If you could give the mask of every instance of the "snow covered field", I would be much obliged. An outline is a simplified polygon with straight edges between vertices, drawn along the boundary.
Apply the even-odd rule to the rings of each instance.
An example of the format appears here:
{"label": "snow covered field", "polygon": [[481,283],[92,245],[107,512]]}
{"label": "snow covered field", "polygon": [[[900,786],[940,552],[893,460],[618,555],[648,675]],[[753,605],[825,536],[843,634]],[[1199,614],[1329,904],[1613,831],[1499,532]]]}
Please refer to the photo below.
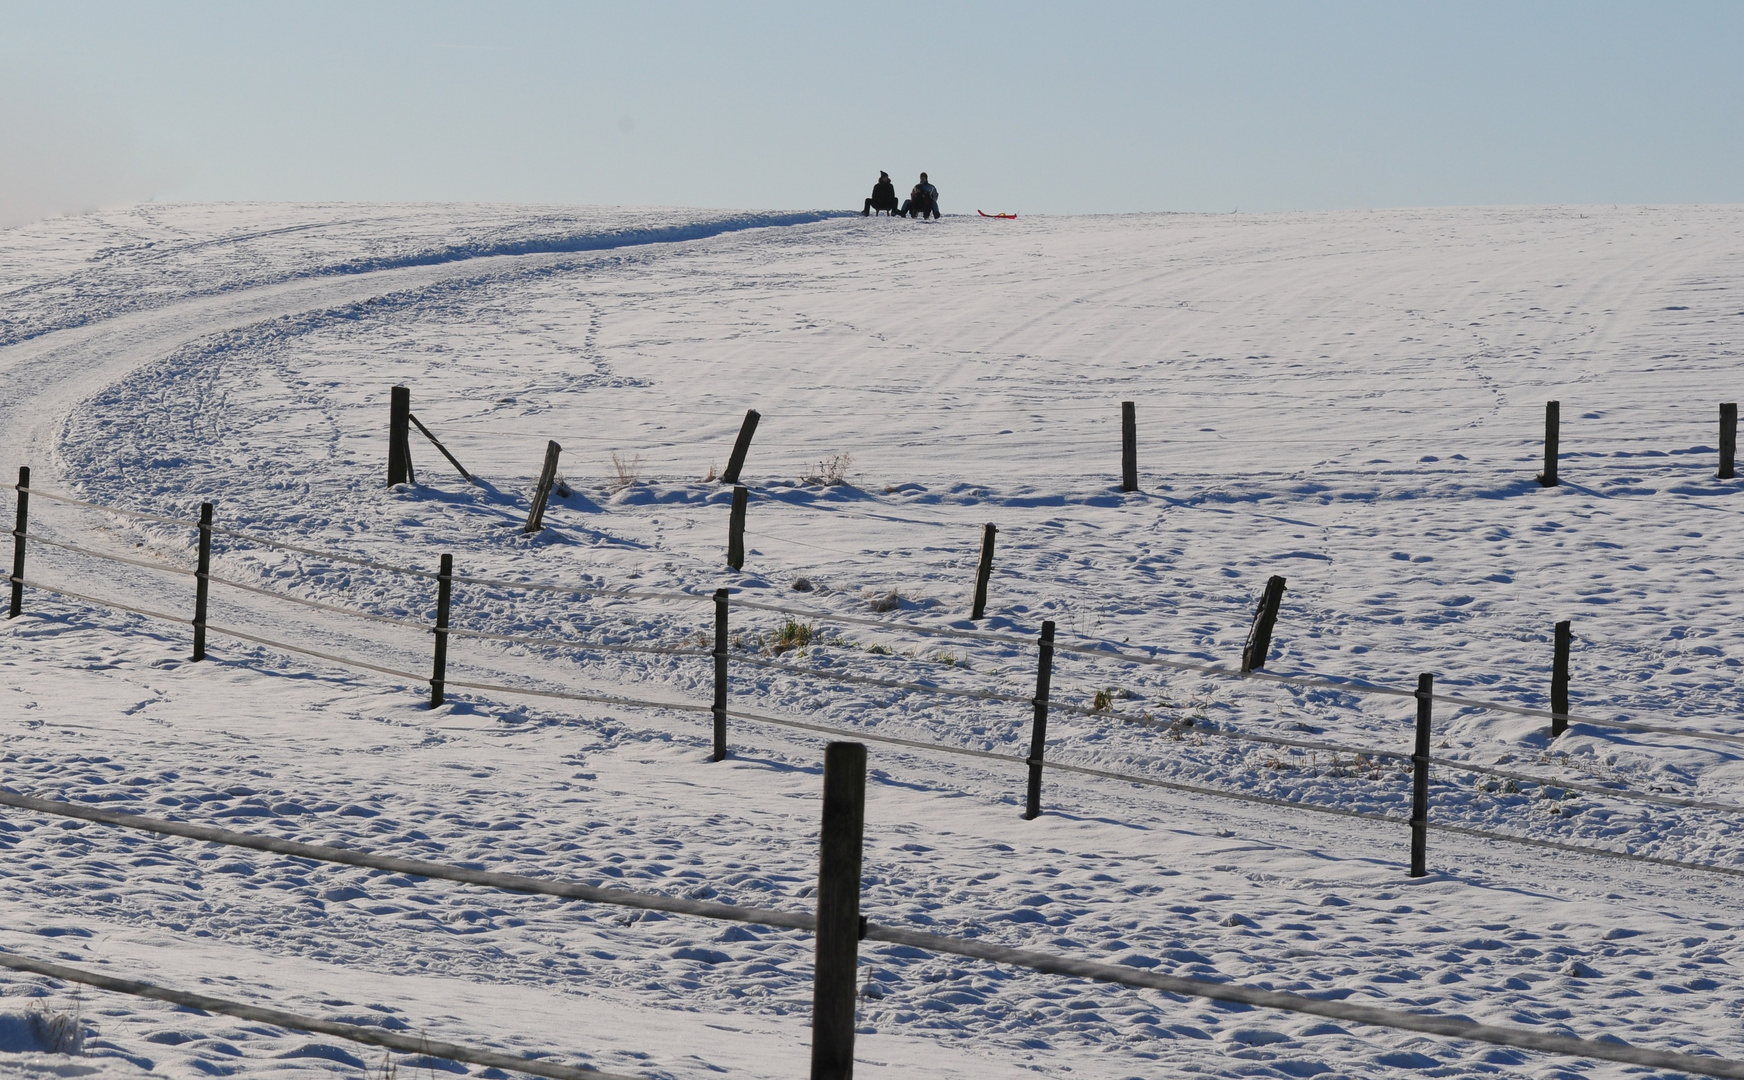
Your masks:
{"label": "snow covered field", "polygon": [[[896,590],[890,630],[821,621],[805,650],[768,650],[783,616],[744,611],[734,706],[972,749],[1027,752],[1028,705],[829,683],[799,667],[1025,696],[1034,688],[1034,648],[907,635],[895,624],[964,628],[982,523],[1001,530],[987,628],[1026,636],[1052,618],[1062,639],[1233,667],[1266,577],[1290,579],[1269,670],[1415,685],[1546,709],[1554,622],[1573,619],[1575,713],[1742,734],[1739,481],[1715,481],[1717,403],[1737,400],[1744,310],[1744,207],[1548,208],[906,222],[816,215],[456,206],[147,206],[0,231],[0,471],[30,464],[36,489],[183,520],[212,500],[220,525],[355,557],[498,578],[699,594],[695,601],[595,599],[460,586],[457,627],[603,643],[696,647],[722,585],[771,603],[862,617]],[[877,921],[1398,1008],[1744,1058],[1738,879],[1432,833],[1429,878],[1406,878],[1406,829],[1050,773],[1042,819],[1021,821],[1022,769],[873,745],[864,912]],[[31,794],[468,865],[802,910],[814,879],[820,739],[735,721],[733,759],[707,763],[707,717],[461,692],[427,711],[421,685],[213,636],[207,663],[188,663],[189,630],[28,591],[25,616],[0,628],[5,718],[0,784]],[[658,1077],[800,1075],[809,1047],[810,938],[513,896],[5,813],[0,948],[226,997]],[[867,945],[859,1067],[867,1076],[1623,1075],[1634,1070],[1180,1000]],[[1239,682],[1061,654],[1054,699],[1083,707],[1110,691],[1120,717],[1055,714],[1048,753],[1067,762],[1403,818],[1410,784],[1397,766],[1208,735],[1217,730],[1409,752],[1412,702]],[[1437,755],[1574,783],[1744,806],[1740,756],[1723,743],[1578,726],[1552,744],[1538,719],[1438,708]],[[1738,815],[1441,770],[1431,792],[1436,820],[1744,869]],[[380,1064],[360,1047],[88,993],[88,1062],[18,1058],[38,1075],[300,1075]],[[708,704],[709,661],[455,639],[450,678]],[[219,537],[213,573],[263,589],[415,622],[432,616],[431,582]],[[213,622],[398,670],[428,670],[428,635],[214,587]],[[191,567],[194,531],[33,500],[32,533],[143,561]],[[28,576],[148,609],[192,612],[190,581],[36,545]],[[469,487],[419,438],[416,487],[384,488],[388,388],[394,385],[483,485]],[[724,567],[728,491],[713,483],[747,407],[763,413],[748,462],[750,551],[743,574]],[[571,487],[533,539],[518,528],[548,438]],[[1118,493],[1119,401],[1138,403],[1141,493]],[[1538,487],[1543,404],[1562,401],[1563,487]],[[7,995],[41,994],[44,981],[0,975]],[[807,481],[848,455],[845,486]]]}

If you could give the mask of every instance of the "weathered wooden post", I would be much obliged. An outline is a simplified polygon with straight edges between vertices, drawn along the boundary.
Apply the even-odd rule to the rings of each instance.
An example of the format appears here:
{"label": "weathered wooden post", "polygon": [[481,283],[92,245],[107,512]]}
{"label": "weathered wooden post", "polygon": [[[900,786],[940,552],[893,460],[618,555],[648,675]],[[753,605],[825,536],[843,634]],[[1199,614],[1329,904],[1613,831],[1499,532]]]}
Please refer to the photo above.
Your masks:
{"label": "weathered wooden post", "polygon": [[430,708],[435,708],[443,704],[444,698],[447,647],[451,608],[453,565],[452,555],[445,553],[441,557],[438,579],[438,600],[435,626],[433,631],[434,649]]}
{"label": "weathered wooden post", "polygon": [[1130,401],[1122,402],[1122,492],[1137,492],[1138,488],[1135,403]]}
{"label": "weathered wooden post", "polygon": [[413,478],[409,449],[409,388],[402,386],[391,387],[390,400],[390,441],[388,459],[388,486],[411,482]]}
{"label": "weathered wooden post", "polygon": [[1273,632],[1281,603],[1282,596],[1286,590],[1286,578],[1274,574],[1269,578],[1253,620],[1248,638],[1244,646],[1241,659],[1241,671],[1245,673],[1264,668],[1269,654]]}
{"label": "weathered wooden post", "polygon": [[556,441],[548,441],[544,462],[524,530],[528,534],[536,533],[542,529],[542,518],[555,480],[561,448]]}
{"label": "weathered wooden post", "polygon": [[995,548],[996,526],[991,523],[986,523],[984,530],[973,601],[971,619],[978,620],[984,617],[987,595]]}
{"label": "weathered wooden post", "polygon": [[1570,621],[1565,620],[1555,624],[1553,673],[1551,699],[1553,716],[1551,734],[1554,739],[1567,731],[1569,704],[1568,692],[1569,682],[1569,660],[1572,635]]}
{"label": "weathered wooden post", "polygon": [[30,479],[30,469],[26,466],[20,466],[16,488],[17,496],[17,508],[14,535],[14,551],[10,598],[9,618],[16,618],[21,614],[25,571]]}
{"label": "weathered wooden post", "polygon": [[743,486],[734,486],[729,524],[728,564],[735,572],[742,569],[745,557],[744,536],[748,498],[748,489]]}
{"label": "weathered wooden post", "polygon": [[721,483],[738,485],[741,472],[751,441],[760,419],[760,413],[754,409],[749,409],[744,419],[725,472],[721,476]]}
{"label": "weathered wooden post", "polygon": [[1052,620],[1043,622],[1038,644],[1039,651],[1036,695],[1033,700],[1032,744],[1028,760],[1028,775],[1025,810],[1022,816],[1027,820],[1032,820],[1041,814],[1041,790],[1047,727],[1055,624]]}
{"label": "weathered wooden post", "polygon": [[1542,487],[1558,487],[1557,469],[1559,450],[1559,430],[1560,402],[1555,400],[1546,402],[1545,417],[1544,468],[1542,474],[1536,478]]}
{"label": "weathered wooden post", "polygon": [[826,749],[816,916],[816,958],[814,978],[812,1080],[851,1080],[853,1071],[858,949],[861,932],[860,908],[866,755],[864,744],[832,741]]}
{"label": "weathered wooden post", "polygon": [[1417,711],[1413,765],[1413,801],[1410,822],[1411,834],[1410,877],[1426,876],[1426,841],[1428,814],[1429,761],[1431,742],[1433,676],[1428,673],[1421,673],[1416,691]]}
{"label": "weathered wooden post", "polygon": [[1718,479],[1731,479],[1735,477],[1734,462],[1736,445],[1738,408],[1736,403],[1722,403],[1720,407],[1719,462]]}
{"label": "weathered wooden post", "polygon": [[193,622],[194,637],[192,661],[205,660],[205,644],[210,575],[210,562],[214,506],[209,502],[202,502],[198,532],[195,611]]}
{"label": "weathered wooden post", "polygon": [[715,591],[715,637],[713,654],[714,664],[713,729],[713,752],[711,760],[718,762],[727,757],[727,719],[729,663],[729,594],[727,589],[722,588]]}

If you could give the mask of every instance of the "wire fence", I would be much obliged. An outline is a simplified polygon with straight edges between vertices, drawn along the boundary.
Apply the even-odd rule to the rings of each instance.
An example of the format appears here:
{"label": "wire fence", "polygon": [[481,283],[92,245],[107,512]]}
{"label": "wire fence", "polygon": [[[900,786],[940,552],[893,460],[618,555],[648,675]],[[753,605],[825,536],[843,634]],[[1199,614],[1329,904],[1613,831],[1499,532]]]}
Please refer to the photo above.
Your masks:
{"label": "wire fence", "polygon": [[[1176,975],[876,923],[861,918],[857,938],[942,954],[962,956],[1042,973],[1155,990],[1176,995],[1329,1018],[1340,1021],[1507,1046],[1572,1057],[1621,1062],[1720,1077],[1744,1078],[1744,1061],[1650,1049],[1612,1040],[1582,1039],[1516,1027],[1482,1024],[1462,1018],[1394,1010]],[[505,891],[819,934],[820,917],[811,913],[749,907],[468,868],[234,831],[199,824],[133,815],[86,805],[39,799],[0,788],[0,804],[42,814],[312,860]],[[610,1075],[451,1044],[398,1036],[382,1030],[313,1019],[286,1012],[245,1005],[0,953],[0,966],[252,1020],[321,1033],[382,1047],[567,1080]]]}
{"label": "wire fence", "polygon": [[524,1057],[447,1042],[397,1034],[386,1029],[310,1017],[279,1009],[247,1004],[203,994],[181,991],[138,980],[125,979],[0,951],[0,967],[111,992],[166,1002],[184,1009],[230,1016],[249,1021],[331,1036],[374,1047],[416,1055],[425,1059],[443,1059],[559,1080],[642,1080],[633,1075],[564,1065],[537,1058]]}
{"label": "wire fence", "polygon": [[[1052,759],[1036,745],[1025,755],[743,710],[730,703],[721,660],[825,683],[874,687],[910,694],[1033,707],[1039,697],[1001,690],[966,689],[800,664],[731,651],[725,638],[725,610],[717,623],[715,648],[582,641],[569,638],[475,630],[388,616],[262,588],[200,571],[189,571],[54,542],[80,556],[191,574],[208,582],[322,612],[430,634],[584,655],[591,652],[716,660],[716,701],[653,700],[629,694],[528,685],[523,680],[448,679],[441,649],[432,676],[207,621],[202,608],[193,621],[205,631],[266,648],[440,688],[627,708],[716,715],[716,756],[725,756],[725,721],[740,720],[831,737],[848,737],[916,751],[1028,766],[1037,777],[1045,770],[1257,805],[1283,807],[1324,815],[1411,825],[1415,820],[1340,806]],[[927,625],[904,619],[884,619],[748,599],[743,594],[614,589],[449,573],[446,580],[494,589],[538,591],[644,601],[712,602],[725,609],[737,608],[879,631],[976,642],[1028,651],[1037,639],[1009,633]],[[1205,737],[1412,764],[1401,775],[1418,769],[1416,754],[1247,732],[1196,722],[1166,721],[1105,706],[1079,704],[1042,694],[1038,718],[1057,711],[1114,724],[1134,724]],[[1119,649],[1104,641],[1083,646],[1051,641],[1049,650],[1104,661],[1164,667],[1219,679],[1292,686],[1401,699],[1424,699],[1423,693],[1359,680],[1246,671]],[[1421,765],[1635,802],[1744,814],[1743,805],[1535,775],[1424,754]],[[1744,736],[1538,710],[1458,694],[1427,694],[1428,702],[1730,744],[1744,743]],[[1730,866],[1429,822],[1429,828],[1487,839],[1734,876],[1744,872]],[[444,577],[442,573],[278,543],[271,538],[158,514],[139,517],[282,547],[424,579]],[[120,603],[18,575],[12,579],[15,593],[25,587],[144,617],[185,624],[187,617]],[[107,512],[103,506],[25,487],[18,493]],[[18,530],[16,543],[41,540],[36,534]]]}

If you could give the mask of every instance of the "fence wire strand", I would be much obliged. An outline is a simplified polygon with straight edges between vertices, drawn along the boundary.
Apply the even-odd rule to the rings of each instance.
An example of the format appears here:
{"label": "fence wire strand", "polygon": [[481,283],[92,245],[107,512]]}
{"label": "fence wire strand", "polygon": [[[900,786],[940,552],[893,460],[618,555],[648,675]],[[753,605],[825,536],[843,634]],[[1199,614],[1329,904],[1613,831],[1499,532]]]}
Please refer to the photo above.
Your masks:
{"label": "fence wire strand", "polygon": [[1650,1049],[1621,1042],[1590,1040],[1516,1027],[1483,1024],[1455,1017],[1378,1008],[1344,1001],[1320,999],[1232,983],[1221,983],[1060,956],[979,941],[973,941],[869,923],[864,938],[939,953],[953,954],[1045,973],[1158,990],[1177,995],[1318,1016],[1341,1021],[1514,1047],[1573,1057],[1615,1061],[1738,1080],[1744,1077],[1744,1061]]}
{"label": "fence wire strand", "polygon": [[199,525],[197,520],[180,519],[120,508],[72,498],[44,491],[29,486],[16,489],[22,493],[49,500],[58,503],[86,508],[151,522],[195,528]]}
{"label": "fence wire strand", "polygon": [[687,712],[712,712],[712,707],[690,703],[652,701],[612,695],[591,694],[582,692],[547,690],[448,679],[444,684],[447,688],[459,688],[518,696],[529,696],[562,700],[570,700],[618,706]]}
{"label": "fence wire strand", "polygon": [[329,653],[257,636],[238,630],[221,626],[208,622],[207,631],[271,648],[276,648],[316,658],[344,666],[364,669],[406,680],[415,684],[429,682],[429,676],[415,674]]}
{"label": "fence wire strand", "polygon": [[10,577],[8,580],[36,590],[86,602],[99,607],[174,623],[189,624],[192,620],[188,617],[128,606],[112,601],[52,586],[35,580]]}
{"label": "fence wire strand", "polygon": [[599,651],[683,657],[709,657],[713,655],[711,650],[653,646],[638,646],[576,641],[567,639],[536,637],[469,630],[450,629],[445,631],[449,636],[487,640],[542,647],[563,648],[580,652]]}
{"label": "fence wire strand", "polygon": [[438,572],[395,565],[302,546],[275,539],[214,525],[212,529],[213,534],[241,540],[267,547],[295,552],[320,559],[411,576],[434,579],[440,576]]}
{"label": "fence wire strand", "polygon": [[[1390,816],[1183,783],[1046,760],[1044,766],[1058,771],[1252,803],[1399,824],[1405,820]],[[729,717],[828,735],[843,736],[912,749],[1021,764],[1029,759],[1017,755],[960,747],[729,709]],[[712,707],[693,703],[652,701],[621,696],[550,690],[451,679],[444,682],[450,688],[635,708],[702,713],[712,712]],[[1523,837],[1431,822],[1429,828],[1576,853],[1632,860],[1744,877],[1744,870]],[[372,671],[416,684],[430,682],[428,677],[279,641],[208,623],[209,632],[350,667]],[[189,621],[179,617],[117,604],[28,581],[30,587],[134,614],[175,622]],[[1618,795],[1652,802],[1661,800],[1631,790],[1598,789],[1593,793]],[[1682,799],[1672,804],[1744,812],[1727,804],[1704,804]],[[1345,752],[1408,760],[1409,755],[1341,748]],[[1577,790],[1573,784],[1519,775],[1514,778]],[[1447,767],[1482,771],[1482,767],[1441,759],[1431,759]],[[1264,736],[1248,736],[1258,742],[1284,741]]]}
{"label": "fence wire strand", "polygon": [[547,1061],[399,1034],[383,1029],[308,1017],[278,1009],[235,1002],[211,996],[180,991],[142,981],[123,979],[0,951],[0,967],[108,991],[170,1003],[185,1008],[235,1017],[244,1020],[334,1037],[395,1051],[561,1080],[643,1080],[633,1075],[567,1066]]}
{"label": "fence wire strand", "polygon": [[418,622],[351,609],[318,601],[297,597],[209,574],[208,581],[228,587],[313,609],[429,633],[433,629],[430,623]]}
{"label": "fence wire strand", "polygon": [[1029,696],[991,691],[979,691],[961,690],[910,682],[855,675],[843,672],[812,668],[746,656],[733,656],[732,661],[762,668],[806,675],[825,681],[870,685],[894,689],[918,691],[935,694],[970,699],[1029,704],[1035,700]]}
{"label": "fence wire strand", "polygon": [[1430,820],[1426,826],[1430,830],[1577,854],[1590,855],[1689,870],[1701,871],[1736,877],[1744,877],[1744,868],[1688,861],[1665,857],[1572,844],[1566,842],[1521,836]]}
{"label": "fence wire strand", "polygon": [[532,591],[613,598],[693,601],[713,599],[712,595],[703,593],[685,593],[648,590],[628,590],[562,585],[534,582],[520,582],[508,580],[455,575],[452,580],[457,583],[523,591]]}
{"label": "fence wire strand", "polygon": [[[866,922],[863,939],[994,962],[1044,973],[1158,990],[1166,993],[1318,1016],[1367,1025],[1510,1046],[1568,1056],[1617,1061],[1740,1080],[1744,1080],[1744,1062],[1637,1047],[1620,1041],[1588,1040],[1521,1028],[1481,1024],[1460,1018],[1387,1009],[1186,977]],[[236,832],[196,824],[139,817],[82,805],[44,800],[0,790],[0,803],[36,812],[299,857],[520,892],[813,932],[817,924],[812,914],[752,908],[487,872]],[[52,966],[0,952],[0,966],[61,978]],[[477,1061],[566,1080],[603,1076],[595,1072],[542,1072],[524,1065]],[[462,1061],[448,1051],[468,1048],[420,1041],[408,1050]],[[284,1015],[266,1022],[350,1038],[341,1031],[312,1028],[300,1023],[305,1018]],[[406,1037],[358,1027],[366,1042],[398,1049],[382,1039]],[[151,992],[149,984],[133,984],[148,989],[139,995],[177,1001]],[[1481,830],[1457,830],[1477,835]]]}
{"label": "fence wire strand", "polygon": [[[1415,699],[1416,690],[1382,686],[1371,683],[1250,671],[1135,654],[1104,647],[1077,646],[1056,641],[1054,651],[1120,663],[1131,663],[1196,673],[1229,680],[1273,683],[1363,695]],[[1707,731],[1562,713],[1449,694],[1433,694],[1431,701],[1466,708],[1489,710],[1549,720],[1562,719],[1574,723],[1744,745],[1744,734]],[[986,631],[968,631],[915,625],[744,600],[735,595],[730,602],[738,606],[822,621],[871,627],[888,631],[976,640],[1015,646],[1033,646],[1034,639]]]}
{"label": "fence wire strand", "polygon": [[23,539],[84,556],[190,577],[196,576],[196,571],[182,567],[96,551],[52,539],[33,533],[26,533]]}
{"label": "fence wire strand", "polygon": [[[726,714],[729,718],[740,719],[832,736],[841,736],[915,749],[940,752],[953,755],[1020,764],[1027,760],[1016,755],[902,738],[862,730],[846,729],[769,715],[743,712],[729,707]],[[713,711],[705,707],[700,711]]]}
{"label": "fence wire strand", "polygon": [[[1266,682],[1363,695],[1414,698],[1415,691],[1369,683],[1234,669],[1123,652],[1114,649],[1055,643],[1056,653],[1179,670],[1225,679]],[[1700,730],[1550,711],[1449,694],[1434,694],[1430,700],[1454,706],[1629,731],[1744,745],[1744,734]],[[884,630],[980,641],[1021,647],[1033,644],[1031,639],[1015,635],[922,626],[759,602],[735,595],[729,602],[745,608]],[[677,593],[646,590],[616,590],[456,575],[453,581],[488,587],[634,599],[705,600],[711,597],[702,593]],[[250,533],[214,526],[213,533],[272,547],[369,568],[427,578],[438,578],[438,573],[317,550]],[[162,523],[198,527],[195,522],[115,508],[25,487],[19,490],[53,501]],[[93,557],[179,573],[184,571],[83,549],[44,539],[47,543]],[[331,611],[384,621],[391,619],[329,606]],[[266,595],[317,607],[318,603],[262,591]],[[1063,704],[1061,708],[1091,716],[1096,711]],[[235,588],[251,588],[232,581],[224,581]]]}

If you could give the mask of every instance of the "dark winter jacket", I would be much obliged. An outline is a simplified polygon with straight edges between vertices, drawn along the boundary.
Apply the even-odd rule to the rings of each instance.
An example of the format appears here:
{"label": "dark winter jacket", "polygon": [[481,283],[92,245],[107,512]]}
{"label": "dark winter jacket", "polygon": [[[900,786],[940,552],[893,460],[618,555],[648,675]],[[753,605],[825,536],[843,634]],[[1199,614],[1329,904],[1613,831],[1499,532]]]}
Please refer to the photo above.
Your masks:
{"label": "dark winter jacket", "polygon": [[885,210],[893,210],[897,208],[898,202],[893,183],[887,180],[883,180],[874,185],[871,200],[872,209]]}

